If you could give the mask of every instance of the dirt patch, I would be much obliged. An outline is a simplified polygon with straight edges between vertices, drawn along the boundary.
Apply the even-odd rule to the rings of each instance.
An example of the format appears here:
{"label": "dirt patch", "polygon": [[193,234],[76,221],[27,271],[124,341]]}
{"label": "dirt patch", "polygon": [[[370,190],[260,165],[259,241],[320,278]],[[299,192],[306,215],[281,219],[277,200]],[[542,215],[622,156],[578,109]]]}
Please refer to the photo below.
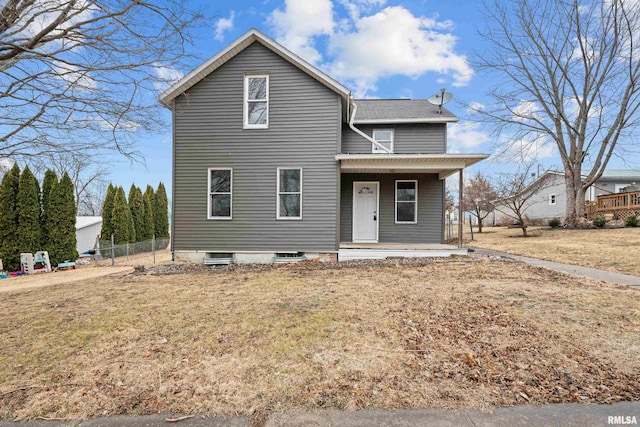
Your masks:
{"label": "dirt patch", "polygon": [[524,238],[519,230],[500,227],[484,227],[482,233],[474,233],[474,240],[470,241],[470,235],[465,235],[465,244],[519,255],[543,259],[551,261],[584,266],[633,275],[640,276],[640,256],[637,250],[640,239],[640,228],[604,229],[579,229],[581,230],[543,227],[528,227],[530,237]]}
{"label": "dirt patch", "polygon": [[118,278],[105,277],[92,282],[90,293],[83,282],[8,294],[0,302],[0,418],[20,419],[37,417],[76,418],[117,414],[177,413],[246,414],[260,416],[273,410],[327,408],[341,409],[382,408],[474,407],[486,409],[493,405],[559,402],[609,402],[640,399],[640,292],[536,268],[519,263],[461,258],[448,261],[399,262],[395,260],[337,265],[311,263],[272,267],[256,272],[249,267],[135,275]]}

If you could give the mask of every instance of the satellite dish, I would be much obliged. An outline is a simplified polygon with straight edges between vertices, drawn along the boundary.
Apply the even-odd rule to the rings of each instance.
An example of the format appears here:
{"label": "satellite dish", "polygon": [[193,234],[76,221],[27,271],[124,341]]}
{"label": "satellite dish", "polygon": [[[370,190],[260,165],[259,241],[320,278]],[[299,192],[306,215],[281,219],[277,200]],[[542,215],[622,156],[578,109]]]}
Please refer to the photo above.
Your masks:
{"label": "satellite dish", "polygon": [[450,93],[445,91],[445,88],[441,89],[441,93],[435,94],[431,96],[427,99],[428,102],[439,107],[438,113],[442,114],[442,106],[450,101],[454,96]]}

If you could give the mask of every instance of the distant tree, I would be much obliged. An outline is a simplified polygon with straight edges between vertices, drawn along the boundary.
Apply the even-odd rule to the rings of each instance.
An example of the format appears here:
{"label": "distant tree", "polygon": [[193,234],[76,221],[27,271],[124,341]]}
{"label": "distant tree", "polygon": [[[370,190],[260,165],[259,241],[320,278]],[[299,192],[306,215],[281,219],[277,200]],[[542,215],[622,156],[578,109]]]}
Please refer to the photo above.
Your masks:
{"label": "distant tree", "polygon": [[113,206],[111,218],[111,222],[113,229],[114,240],[115,244],[122,244],[131,242],[131,227],[132,223],[129,209],[127,203],[124,190],[121,186],[115,189],[115,195],[113,201]]}
{"label": "distant tree", "polygon": [[139,237],[140,242],[141,241],[151,240],[155,233],[154,223],[153,208],[152,204],[153,197],[149,194],[145,192],[143,196],[144,212],[144,222],[143,235]]}
{"label": "distant tree", "polygon": [[532,174],[534,163],[530,162],[522,165],[517,172],[500,174],[496,180],[495,187],[498,198],[495,204],[495,210],[516,221],[521,228],[524,237],[527,237],[527,223],[526,210],[531,206],[533,197],[541,190],[547,187],[551,183],[547,180],[543,179],[536,180],[536,174]]}
{"label": "distant tree", "polygon": [[65,173],[58,184],[54,186],[49,199],[49,235],[50,239],[49,246],[44,248],[49,252],[50,261],[55,265],[68,260],[73,261],[77,260],[78,254],[76,247],[76,204],[74,198],[74,191],[73,184],[68,174]]}
{"label": "distant tree", "polygon": [[41,203],[41,242],[43,247],[49,247],[51,243],[51,239],[49,234],[50,226],[50,222],[49,217],[51,210],[49,205],[52,192],[55,187],[58,183],[58,178],[54,170],[48,169],[45,173],[42,186]]}
{"label": "distant tree", "polygon": [[144,202],[141,190],[133,184],[132,184],[129,191],[128,204],[132,217],[137,241],[142,241],[146,231],[146,227],[144,223]]}
{"label": "distant tree", "polygon": [[16,203],[18,222],[14,237],[17,241],[19,253],[33,253],[41,249],[41,216],[40,187],[37,179],[30,170],[27,165],[20,176],[19,186]]}
{"label": "distant tree", "polygon": [[116,188],[110,183],[107,190],[102,207],[102,226],[100,236],[100,240],[104,240],[109,241],[113,233],[112,216],[113,211]]}
{"label": "distant tree", "polygon": [[153,209],[154,219],[154,230],[157,238],[165,238],[169,237],[168,208],[168,202],[165,188],[162,182],[160,182],[155,193]]}
{"label": "distant tree", "polygon": [[18,270],[20,266],[19,250],[15,235],[18,225],[18,217],[16,203],[19,189],[20,169],[18,165],[14,164],[12,168],[4,175],[0,188],[0,259],[2,259],[4,268],[8,270]]}
{"label": "distant tree", "polygon": [[490,181],[489,181],[479,170],[464,187],[463,198],[463,210],[474,212],[478,220],[478,230],[482,233],[483,221],[493,210],[493,205],[498,196]]}

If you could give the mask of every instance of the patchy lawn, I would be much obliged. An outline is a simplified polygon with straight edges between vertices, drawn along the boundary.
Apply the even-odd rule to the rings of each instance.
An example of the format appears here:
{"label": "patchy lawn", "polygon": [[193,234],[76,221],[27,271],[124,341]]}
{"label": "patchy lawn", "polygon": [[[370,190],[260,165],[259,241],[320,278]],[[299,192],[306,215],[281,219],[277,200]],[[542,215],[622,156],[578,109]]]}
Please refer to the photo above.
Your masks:
{"label": "patchy lawn", "polygon": [[[483,233],[474,233],[474,241],[464,241],[469,245],[558,262],[584,266],[633,275],[640,276],[640,228],[600,229],[591,229],[579,230],[558,228],[554,229],[547,227],[529,227],[528,231],[531,237],[523,238],[521,229],[509,229],[505,227],[483,227]],[[471,236],[465,233],[465,239]]]}
{"label": "patchy lawn", "polygon": [[392,261],[330,265],[309,264],[273,267],[243,267],[172,274],[132,275],[2,294],[0,310],[0,418],[78,418],[113,414],[176,413],[245,413],[260,418],[270,411],[297,408],[330,408],[350,410],[364,408],[488,407],[524,403],[571,402],[609,402],[640,399],[640,292],[511,262],[460,258],[449,261]]}

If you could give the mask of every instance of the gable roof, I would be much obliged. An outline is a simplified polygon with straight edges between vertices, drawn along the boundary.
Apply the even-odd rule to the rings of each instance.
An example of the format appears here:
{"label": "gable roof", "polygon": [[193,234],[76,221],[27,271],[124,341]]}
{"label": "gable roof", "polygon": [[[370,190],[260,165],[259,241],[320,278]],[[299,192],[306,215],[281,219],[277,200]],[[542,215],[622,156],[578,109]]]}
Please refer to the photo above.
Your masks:
{"label": "gable roof", "polygon": [[162,103],[166,105],[227,62],[253,43],[258,42],[290,63],[340,95],[345,105],[349,105],[350,90],[340,83],[325,73],[282,46],[253,27],[215,55],[161,93],[159,98]]}
{"label": "gable roof", "polygon": [[76,216],[76,230],[79,230],[95,224],[102,223],[102,217],[100,216]]}
{"label": "gable roof", "polygon": [[610,170],[605,170],[602,175],[598,181],[601,181],[636,180],[640,181],[640,170],[628,169],[612,169]]}
{"label": "gable roof", "polygon": [[357,106],[356,116],[354,122],[356,124],[429,123],[457,122],[458,118],[449,111],[443,107],[440,114],[438,110],[438,106],[432,104],[426,100],[396,99],[360,99],[354,101]]}

